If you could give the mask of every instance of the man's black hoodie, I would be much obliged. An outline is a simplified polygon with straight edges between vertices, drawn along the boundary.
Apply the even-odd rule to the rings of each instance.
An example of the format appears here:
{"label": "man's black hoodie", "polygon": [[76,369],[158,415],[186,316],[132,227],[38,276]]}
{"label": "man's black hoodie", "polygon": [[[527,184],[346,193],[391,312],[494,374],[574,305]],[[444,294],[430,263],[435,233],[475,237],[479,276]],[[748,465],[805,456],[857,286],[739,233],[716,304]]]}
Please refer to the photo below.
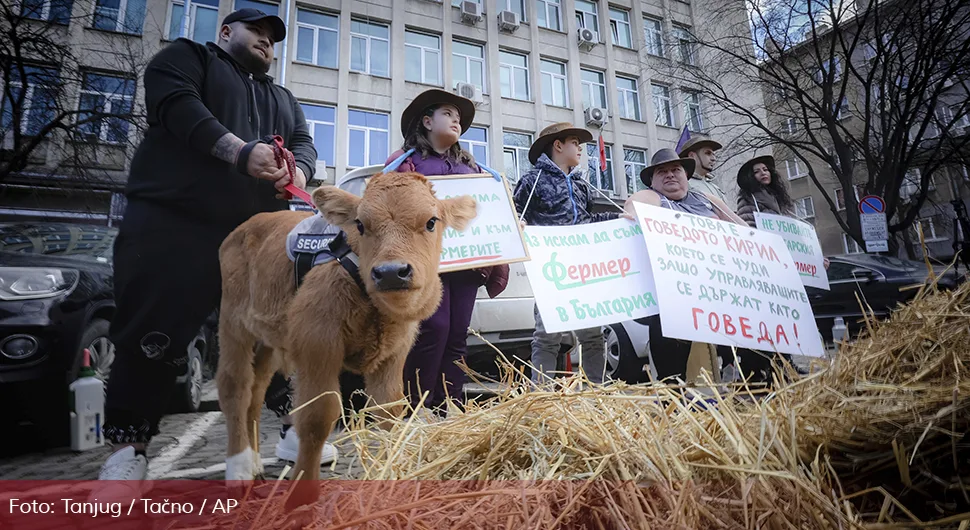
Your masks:
{"label": "man's black hoodie", "polygon": [[309,181],[314,176],[316,153],[300,104],[287,89],[274,84],[270,77],[248,73],[226,52],[211,42],[205,45],[181,38],[164,47],[149,63],[144,78],[148,129],[133,158],[126,193],[130,208],[141,202],[148,202],[183,214],[215,228],[230,231],[256,213],[286,209],[287,202],[275,198],[276,192],[272,182],[241,174],[230,164],[209,154],[218,139],[230,132],[247,142],[267,135],[280,134]]}

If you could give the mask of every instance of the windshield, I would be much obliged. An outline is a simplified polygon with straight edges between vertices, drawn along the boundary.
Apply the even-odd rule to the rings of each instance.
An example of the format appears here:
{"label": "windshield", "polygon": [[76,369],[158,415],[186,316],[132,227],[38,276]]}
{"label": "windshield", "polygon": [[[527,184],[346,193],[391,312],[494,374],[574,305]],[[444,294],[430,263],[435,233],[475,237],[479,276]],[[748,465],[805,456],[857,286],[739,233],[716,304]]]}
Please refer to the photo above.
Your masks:
{"label": "windshield", "polygon": [[909,271],[914,271],[924,267],[918,262],[907,261],[893,257],[878,255],[870,255],[869,259],[874,262],[888,267],[901,269]]}
{"label": "windshield", "polygon": [[118,229],[95,225],[47,224],[43,223],[31,224],[24,223],[8,224],[0,224],[0,251],[24,254],[35,254],[78,258],[101,262],[111,261],[114,240]]}

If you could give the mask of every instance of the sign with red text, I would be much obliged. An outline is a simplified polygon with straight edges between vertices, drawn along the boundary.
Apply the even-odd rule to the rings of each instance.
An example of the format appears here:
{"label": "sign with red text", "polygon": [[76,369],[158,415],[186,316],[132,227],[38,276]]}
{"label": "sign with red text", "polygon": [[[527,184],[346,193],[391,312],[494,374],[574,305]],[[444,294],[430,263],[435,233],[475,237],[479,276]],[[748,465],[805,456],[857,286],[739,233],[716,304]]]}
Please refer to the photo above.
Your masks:
{"label": "sign with red text", "polygon": [[815,230],[813,226],[800,220],[775,214],[754,213],[758,229],[777,234],[784,239],[794,261],[795,266],[804,285],[826,290],[830,289],[826,271],[824,265],[824,256]]}
{"label": "sign with red text", "polygon": [[531,259],[524,264],[546,332],[560,332],[601,326],[658,314],[656,291],[640,226],[630,220],[618,219],[610,221],[571,226],[526,226],[525,233]]}
{"label": "sign with red text", "polygon": [[641,203],[634,203],[646,243],[660,304],[660,314],[664,335],[668,337],[762,350],[821,357],[823,348],[806,292],[785,241],[776,234],[736,224],[675,211]]}
{"label": "sign with red text", "polygon": [[524,261],[530,258],[525,244],[512,198],[506,179],[497,180],[489,173],[477,174],[465,174],[427,177],[432,183],[436,195],[440,200],[470,194],[477,202],[477,215],[462,232],[448,227],[443,236],[441,257],[439,263],[439,272],[450,272]]}

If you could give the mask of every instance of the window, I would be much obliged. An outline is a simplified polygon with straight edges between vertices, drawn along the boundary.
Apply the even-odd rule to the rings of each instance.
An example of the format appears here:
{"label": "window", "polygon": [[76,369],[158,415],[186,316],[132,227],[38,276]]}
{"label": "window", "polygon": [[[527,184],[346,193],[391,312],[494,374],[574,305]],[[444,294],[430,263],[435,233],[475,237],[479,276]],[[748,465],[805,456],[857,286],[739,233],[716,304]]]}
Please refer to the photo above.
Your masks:
{"label": "window", "polygon": [[441,85],[440,36],[405,30],[405,79],[409,81],[437,85]]}
{"label": "window", "polygon": [[536,0],[536,10],[538,26],[557,31],[562,31],[561,8],[560,0]]}
{"label": "window", "polygon": [[455,86],[460,82],[470,83],[478,87],[485,93],[485,71],[484,48],[480,45],[462,42],[454,40],[452,48],[453,70],[453,81]]}
{"label": "window", "polygon": [[610,23],[612,35],[612,44],[628,48],[633,48],[632,37],[630,23],[629,12],[627,11],[611,7],[609,10],[610,14]]}
{"label": "window", "polygon": [[389,124],[389,118],[387,114],[350,109],[348,119],[348,140],[347,163],[348,167],[354,168],[372,165],[383,164],[388,156]]}
{"label": "window", "polygon": [[640,179],[640,172],[647,167],[647,162],[646,151],[638,149],[624,149],[624,168],[627,181],[627,191],[629,195],[646,188]]}
{"label": "window", "polygon": [[548,105],[563,107],[569,107],[568,84],[566,76],[566,65],[562,63],[541,59],[540,66],[542,85],[543,102]]}
{"label": "window", "polygon": [[59,72],[53,68],[32,66],[26,66],[26,83],[21,79],[18,67],[11,68],[10,91],[14,99],[9,99],[5,90],[0,101],[0,127],[5,134],[14,125],[15,117],[20,120],[21,133],[30,136],[35,136],[54,119],[57,108],[57,99],[60,87]]}
{"label": "window", "polygon": [[696,57],[693,39],[690,33],[690,29],[683,26],[673,25],[673,31],[679,56],[678,60],[683,63],[689,65],[695,65]]}
{"label": "window", "polygon": [[801,161],[795,157],[794,159],[785,161],[786,172],[789,180],[791,180],[806,176],[808,171],[801,167]]}
{"label": "window", "polygon": [[805,197],[795,200],[795,213],[797,218],[814,224],[815,214],[813,197]]}
{"label": "window", "polygon": [[297,29],[296,60],[331,68],[338,68],[339,17],[331,14],[320,13],[298,8],[297,13]]}
{"label": "window", "polygon": [[[798,128],[798,122],[796,118],[787,118],[785,122],[785,129],[789,134],[793,134],[797,132]],[[831,146],[830,149],[834,149]]]}
{"label": "window", "polygon": [[351,24],[351,60],[350,71],[385,77],[389,77],[389,29],[387,25],[352,19]]}
{"label": "window", "polygon": [[[842,235],[843,249],[845,254],[854,254],[863,253],[864,251],[854,239],[843,233]],[[831,270],[831,264],[830,267]]]}
{"label": "window", "polygon": [[[79,121],[78,132],[86,139],[108,143],[119,143],[127,141],[130,122],[128,120],[132,110],[135,88],[135,80],[95,73],[84,73],[79,102]],[[95,119],[98,114],[108,115],[99,119]]]}
{"label": "window", "polygon": [[479,127],[470,127],[460,138],[459,143],[464,149],[472,154],[476,161],[480,161],[487,165],[488,155],[487,129]]}
{"label": "window", "polygon": [[623,118],[637,120],[641,119],[637,81],[638,80],[634,79],[617,76],[616,79],[618,94],[619,115]]}
{"label": "window", "polygon": [[528,158],[528,152],[532,142],[532,136],[526,133],[504,132],[503,137],[503,159],[506,177],[510,184],[514,184],[528,171],[533,167]]}
{"label": "window", "polygon": [[[613,179],[612,162],[612,153],[610,145],[605,145],[606,171],[600,171],[600,162],[598,145],[595,141],[586,144],[588,159],[588,168],[587,175],[591,185],[611,195],[615,195],[615,188]],[[601,194],[593,190],[590,199]]]}
{"label": "window", "polygon": [[[842,211],[846,209],[846,204],[844,194],[842,188],[838,188],[834,190],[835,192],[836,205],[838,210]],[[860,197],[861,187],[859,184],[854,187],[854,192],[856,203]]]}
{"label": "window", "polygon": [[[955,115],[959,117],[953,122],[953,127],[958,128],[965,128],[970,126],[970,112],[962,107],[964,106],[958,104],[950,107],[950,115],[953,116]],[[956,134],[960,134],[959,130]]]}
{"label": "window", "polygon": [[502,97],[524,100],[530,100],[528,61],[527,56],[516,53],[504,51],[500,51],[500,69],[501,91]]}
{"label": "window", "polygon": [[816,76],[816,81],[820,83],[824,82],[832,67],[834,67],[833,82],[838,81],[841,75],[841,67],[839,57],[835,57],[824,61]]}
{"label": "window", "polygon": [[588,29],[598,34],[599,27],[598,24],[598,16],[597,5],[593,2],[586,0],[575,0],[575,13],[578,27]]}
{"label": "window", "polygon": [[143,27],[146,7],[145,0],[98,0],[95,7],[93,28],[140,35]]}
{"label": "window", "polygon": [[519,20],[523,22],[527,21],[525,5],[525,0],[498,0],[497,5],[499,11],[506,10],[514,12],[519,15]]}
{"label": "window", "polygon": [[834,110],[836,120],[841,120],[846,118],[851,115],[850,111],[848,107],[847,98],[843,96]]}
{"label": "window", "polygon": [[935,226],[933,217],[929,217],[925,218],[921,218],[916,220],[911,228],[911,234],[913,242],[920,242],[919,229],[921,229],[922,233],[923,241],[928,243],[947,240],[950,238],[943,232],[937,233]]}
{"label": "window", "polygon": [[235,10],[246,8],[254,8],[269,14],[280,15],[280,6],[278,2],[266,2],[258,0],[235,0]]}
{"label": "window", "polygon": [[[219,26],[218,22],[218,0],[191,0],[190,7],[187,38],[200,43],[212,42],[216,40]],[[170,6],[170,16],[168,39],[174,40],[180,37],[185,12],[183,0],[173,0]]]}
{"label": "window", "polygon": [[660,57],[664,57],[663,29],[661,20],[653,18],[646,17],[643,19],[644,27],[644,31],[646,50],[649,54]]}
{"label": "window", "polygon": [[307,125],[317,152],[317,159],[330,165],[335,165],[335,108],[330,106],[323,106],[303,103],[301,106],[305,116]]}
{"label": "window", "polygon": [[651,84],[653,104],[655,113],[655,123],[663,126],[674,127],[672,112],[669,88],[666,86]]}
{"label": "window", "polygon": [[605,77],[604,73],[585,69],[581,69],[581,79],[583,90],[583,102],[584,108],[597,107],[607,109]]}
{"label": "window", "polygon": [[[922,186],[922,179],[920,170],[917,167],[906,171],[902,182],[899,189],[899,195],[902,200],[905,201],[919,194]],[[933,174],[927,179],[926,190],[929,192],[936,191],[936,186]]]}
{"label": "window", "polygon": [[69,23],[74,0],[20,0],[20,12],[23,17],[67,25]]}
{"label": "window", "polygon": [[685,122],[691,132],[698,132],[702,131],[704,126],[701,109],[700,93],[695,92],[683,91],[683,114]]}

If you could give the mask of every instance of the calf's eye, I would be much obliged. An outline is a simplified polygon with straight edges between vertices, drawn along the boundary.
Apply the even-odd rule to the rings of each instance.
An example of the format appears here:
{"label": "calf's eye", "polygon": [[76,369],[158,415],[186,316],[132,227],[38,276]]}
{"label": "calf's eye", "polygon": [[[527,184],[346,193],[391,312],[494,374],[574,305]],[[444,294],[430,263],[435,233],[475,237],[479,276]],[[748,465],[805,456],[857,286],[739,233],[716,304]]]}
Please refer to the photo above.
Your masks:
{"label": "calf's eye", "polygon": [[364,233],[364,227],[363,223],[359,220],[355,220],[356,226],[358,230],[358,231],[362,236]]}
{"label": "calf's eye", "polygon": [[439,219],[437,217],[433,217],[426,223],[426,228],[429,232],[433,232],[435,228],[436,224]]}

